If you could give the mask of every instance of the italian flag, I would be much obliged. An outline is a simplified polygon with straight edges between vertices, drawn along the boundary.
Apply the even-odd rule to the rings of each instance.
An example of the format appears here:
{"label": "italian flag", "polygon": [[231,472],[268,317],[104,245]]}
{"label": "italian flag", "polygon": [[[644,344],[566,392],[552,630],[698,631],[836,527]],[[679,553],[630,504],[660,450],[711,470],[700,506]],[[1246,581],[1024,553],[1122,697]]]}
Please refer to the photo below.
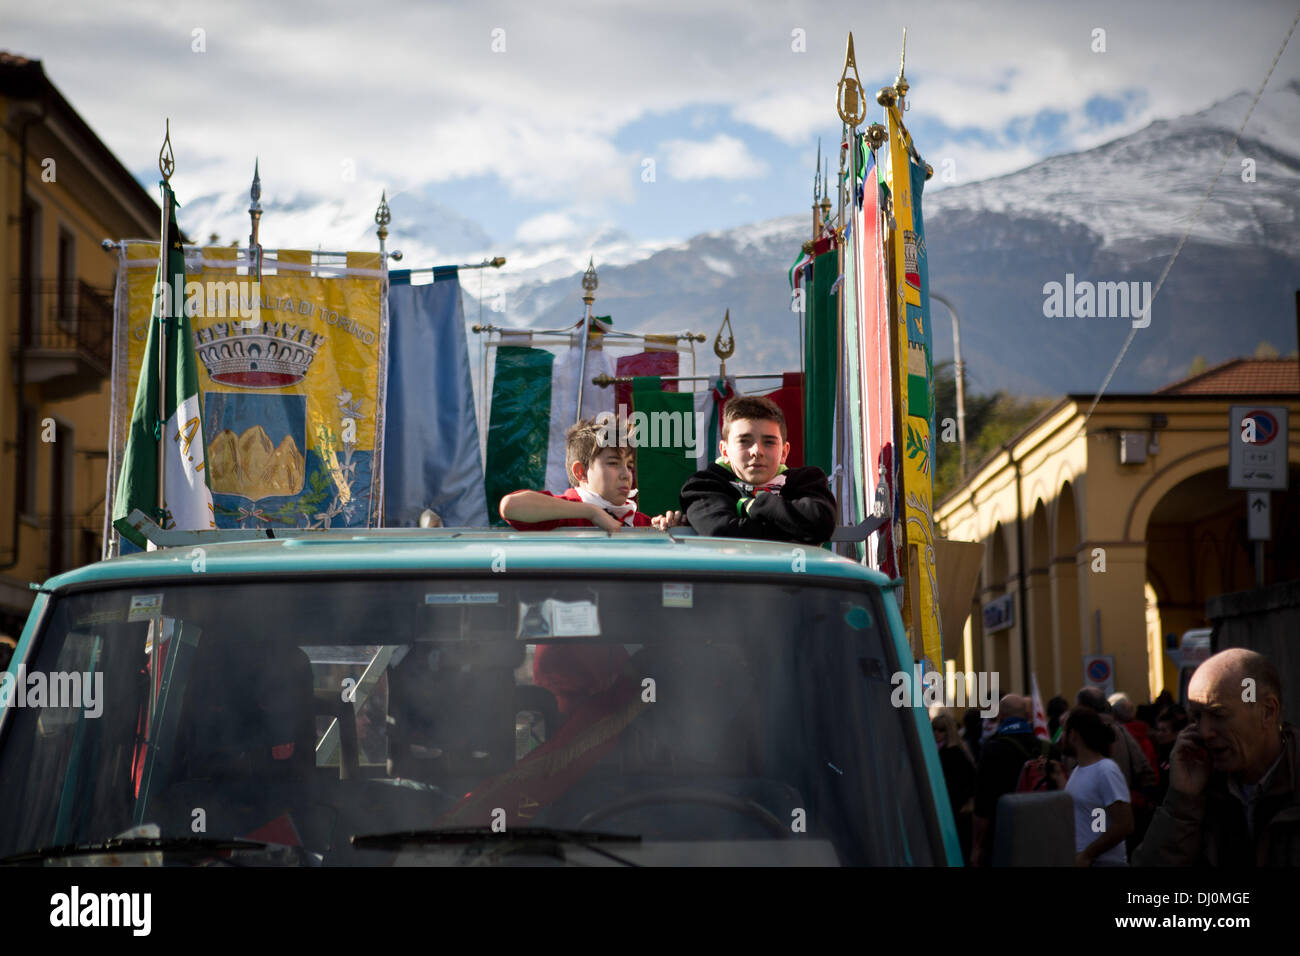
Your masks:
{"label": "italian flag", "polygon": [[[113,508],[114,529],[140,549],[149,546],[146,537],[128,518],[136,508],[166,529],[197,530],[215,529],[212,497],[206,475],[198,375],[190,323],[184,309],[185,266],[181,234],[175,219],[175,198],[169,186],[163,182],[163,251],[155,284],[154,306]],[[159,506],[159,459],[162,454],[163,496]],[[160,369],[160,353],[166,361]]]}
{"label": "italian flag", "polygon": [[[531,336],[503,334],[496,353],[485,465],[486,499],[490,522],[503,525],[498,509],[501,498],[520,489],[545,490],[561,495],[569,486],[565,471],[565,433],[576,422],[577,385],[582,354],[576,345],[558,356],[547,349],[531,347]],[[603,373],[612,375],[615,369],[601,347],[588,348],[585,366],[581,418],[594,418],[604,411],[614,412],[614,389],[593,385],[591,379]]]}

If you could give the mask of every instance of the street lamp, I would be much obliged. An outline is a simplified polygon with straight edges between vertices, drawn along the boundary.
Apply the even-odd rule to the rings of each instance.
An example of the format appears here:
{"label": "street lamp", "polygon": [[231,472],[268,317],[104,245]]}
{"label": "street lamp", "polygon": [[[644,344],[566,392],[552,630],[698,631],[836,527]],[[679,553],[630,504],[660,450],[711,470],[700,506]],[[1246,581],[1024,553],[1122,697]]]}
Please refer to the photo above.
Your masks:
{"label": "street lamp", "polygon": [[952,315],[954,350],[954,366],[956,382],[957,422],[960,451],[960,476],[964,480],[966,473],[966,443],[964,419],[964,366],[961,358],[959,322],[958,314],[950,301],[945,297],[931,290],[930,298],[943,304]]}

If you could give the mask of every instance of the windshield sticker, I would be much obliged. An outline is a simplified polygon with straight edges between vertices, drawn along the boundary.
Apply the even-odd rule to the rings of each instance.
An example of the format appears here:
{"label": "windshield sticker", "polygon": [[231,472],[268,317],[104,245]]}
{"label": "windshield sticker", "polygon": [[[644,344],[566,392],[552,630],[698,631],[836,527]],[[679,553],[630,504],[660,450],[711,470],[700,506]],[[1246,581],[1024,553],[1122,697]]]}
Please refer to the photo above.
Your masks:
{"label": "windshield sticker", "polygon": [[160,615],[163,598],[163,594],[159,594],[137,595],[132,596],[127,620],[131,622],[135,621],[150,620]]}
{"label": "windshield sticker", "polygon": [[854,606],[845,614],[844,619],[847,625],[855,630],[864,630],[872,627],[872,616],[867,608],[860,606]]}
{"label": "windshield sticker", "polygon": [[662,583],[662,607],[672,607],[693,608],[693,585],[689,583]]}
{"label": "windshield sticker", "polygon": [[565,602],[552,599],[532,604],[520,603],[520,622],[516,638],[525,639],[547,637],[595,637],[601,634],[596,603],[588,601]]}
{"label": "windshield sticker", "polygon": [[499,592],[470,592],[466,593],[425,594],[425,605],[495,605],[499,603]]}
{"label": "windshield sticker", "polygon": [[110,610],[96,611],[77,618],[74,626],[79,627],[110,623],[118,623],[125,620],[125,610],[119,608]]}

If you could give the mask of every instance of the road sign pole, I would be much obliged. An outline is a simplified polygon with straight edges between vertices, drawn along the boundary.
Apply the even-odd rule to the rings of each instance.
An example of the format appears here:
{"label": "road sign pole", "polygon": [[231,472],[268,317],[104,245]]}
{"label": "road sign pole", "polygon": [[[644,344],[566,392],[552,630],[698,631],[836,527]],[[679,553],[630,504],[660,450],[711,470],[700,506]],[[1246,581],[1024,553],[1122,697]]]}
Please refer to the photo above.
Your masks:
{"label": "road sign pole", "polygon": [[1271,491],[1247,491],[1247,521],[1248,539],[1254,542],[1255,572],[1256,589],[1264,588],[1264,542],[1271,539]]}

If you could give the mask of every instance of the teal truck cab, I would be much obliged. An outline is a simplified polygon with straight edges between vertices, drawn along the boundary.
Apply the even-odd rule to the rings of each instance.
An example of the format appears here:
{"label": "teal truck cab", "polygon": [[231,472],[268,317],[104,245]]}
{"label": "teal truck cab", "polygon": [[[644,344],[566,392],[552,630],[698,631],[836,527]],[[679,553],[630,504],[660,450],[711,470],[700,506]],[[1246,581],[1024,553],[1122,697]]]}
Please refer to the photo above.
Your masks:
{"label": "teal truck cab", "polygon": [[346,865],[571,864],[594,865],[961,865],[960,849],[926,712],[891,704],[891,677],[913,666],[889,580],[861,565],[817,548],[650,531],[521,533],[462,529],[356,531],[173,533],[160,549],[108,560],[55,577],[41,587],[0,693],[0,858],[9,864]]}

